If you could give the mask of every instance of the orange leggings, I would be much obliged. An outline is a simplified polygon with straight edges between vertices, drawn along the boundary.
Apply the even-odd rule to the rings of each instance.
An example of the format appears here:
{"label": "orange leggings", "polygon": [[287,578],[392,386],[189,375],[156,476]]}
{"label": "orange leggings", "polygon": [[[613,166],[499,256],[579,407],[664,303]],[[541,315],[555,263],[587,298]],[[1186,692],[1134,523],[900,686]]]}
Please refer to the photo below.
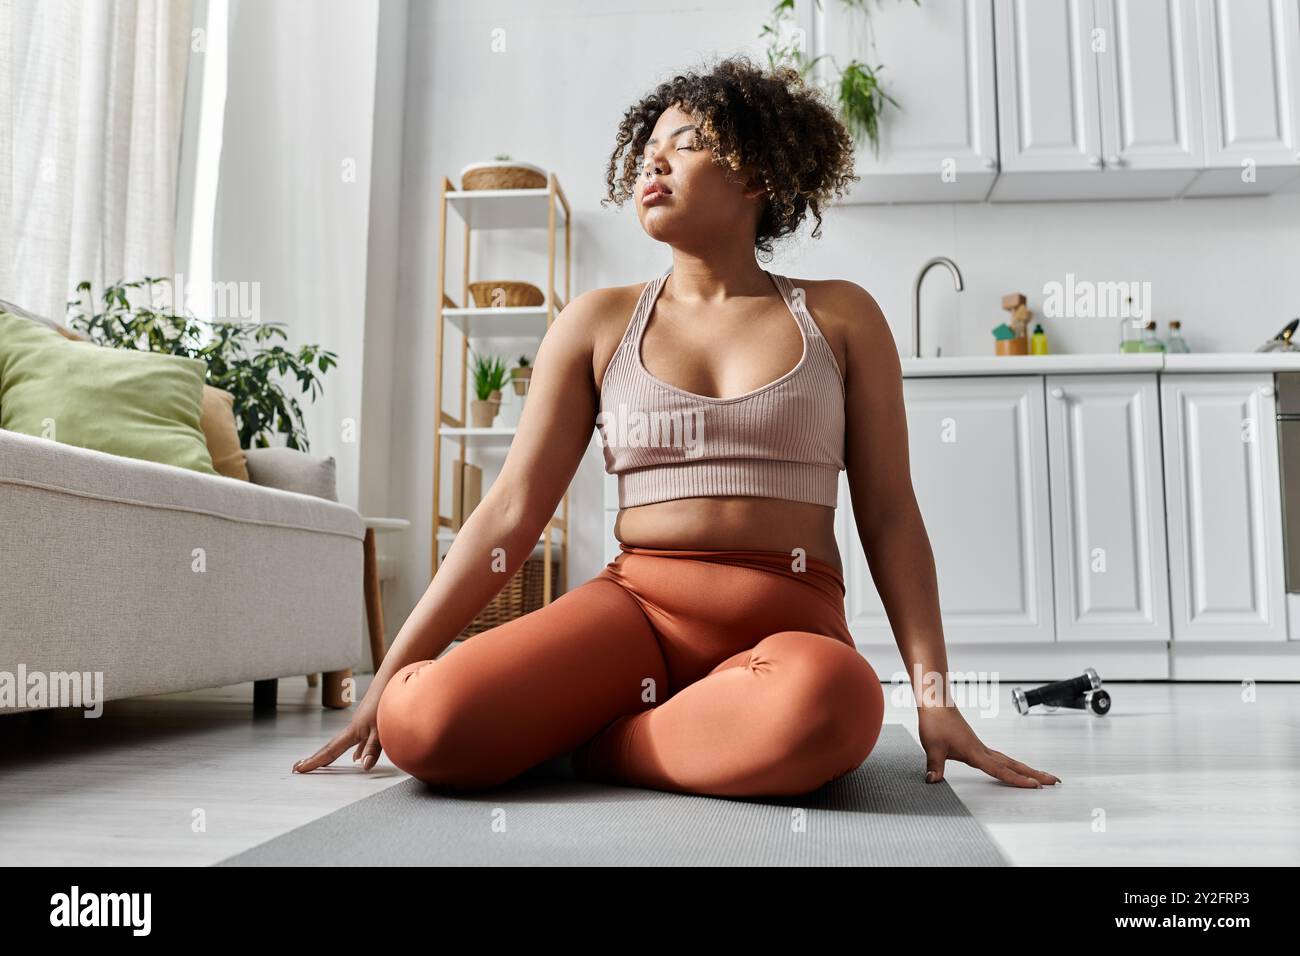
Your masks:
{"label": "orange leggings", "polygon": [[798,571],[790,554],[778,551],[693,551],[623,547],[621,553],[593,578],[539,609],[470,638],[435,660],[412,662],[395,673],[381,695],[377,719],[380,743],[394,765],[431,785],[458,791],[491,788],[549,760],[570,753],[577,776],[616,784],[721,796],[793,795],[807,793],[855,769],[869,755],[882,729],[884,697],[877,673],[855,647],[845,620],[843,579],[833,566],[812,558]]}

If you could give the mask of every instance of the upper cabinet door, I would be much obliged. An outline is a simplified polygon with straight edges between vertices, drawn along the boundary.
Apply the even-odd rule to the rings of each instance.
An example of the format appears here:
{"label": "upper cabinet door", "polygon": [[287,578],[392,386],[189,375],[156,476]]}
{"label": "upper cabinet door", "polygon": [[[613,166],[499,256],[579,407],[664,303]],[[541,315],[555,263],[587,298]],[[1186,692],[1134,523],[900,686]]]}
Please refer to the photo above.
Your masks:
{"label": "upper cabinet door", "polygon": [[[948,642],[1051,642],[1054,635],[1043,379],[1035,375],[979,378],[907,379],[904,384],[912,481],[935,560],[944,633]],[[861,643],[889,643],[892,632],[853,523],[847,519],[840,535],[846,582],[846,615],[855,638]],[[852,510],[846,486],[841,511],[846,517]],[[889,562],[894,556],[882,553],[875,561]]]}
{"label": "upper cabinet door", "polygon": [[[997,172],[997,147],[992,0],[928,0],[924,4],[872,2],[867,17],[836,0],[816,7],[808,0],[813,26],[813,55],[829,53],[840,70],[855,58],[871,66],[884,65],[880,77],[885,90],[899,105],[887,104],[880,120],[879,156],[865,140],[855,154],[855,171],[863,178],[849,187],[846,202],[979,201],[986,197]],[[815,66],[821,81],[836,76],[827,59]]]}
{"label": "upper cabinet door", "polygon": [[1197,0],[1202,92],[1205,104],[1207,169],[1188,190],[1187,195],[1236,195],[1271,191],[1300,174],[1300,2],[1288,0]]}
{"label": "upper cabinet door", "polygon": [[994,200],[1170,198],[1183,194],[1204,167],[1204,140],[1194,0],[999,0],[995,6],[1000,136],[1003,174],[990,193]]}
{"label": "upper cabinet door", "polygon": [[1051,376],[1046,379],[1057,640],[1168,640],[1170,636],[1158,389],[1155,375],[1103,375]]}
{"label": "upper cabinet door", "polygon": [[1097,56],[1092,50],[1096,41],[1092,0],[996,0],[996,54],[1001,162],[1002,172],[1060,172],[1101,173],[1102,152],[1097,80]]}
{"label": "upper cabinet door", "polygon": [[1097,54],[1102,123],[1103,161],[1106,171],[1189,170],[1187,176],[1167,179],[1167,195],[1177,195],[1204,164],[1204,143],[1197,49],[1196,9],[1192,0],[1096,0],[1097,28],[1105,49]]}

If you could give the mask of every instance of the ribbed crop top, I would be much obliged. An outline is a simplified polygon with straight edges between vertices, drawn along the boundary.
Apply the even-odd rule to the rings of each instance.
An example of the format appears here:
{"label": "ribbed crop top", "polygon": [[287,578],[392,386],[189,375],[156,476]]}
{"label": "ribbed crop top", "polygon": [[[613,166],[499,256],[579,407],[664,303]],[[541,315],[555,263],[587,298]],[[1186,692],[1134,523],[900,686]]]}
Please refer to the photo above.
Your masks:
{"label": "ribbed crop top", "polygon": [[780,378],[742,395],[726,398],[697,395],[652,376],[640,359],[643,333],[669,272],[646,284],[623,337],[604,374],[600,391],[600,412],[597,418],[607,473],[617,475],[620,509],[684,497],[737,495],[771,497],[836,507],[838,496],[838,472],[844,468],[845,386],[834,354],[788,278],[768,272],[802,333],[803,351],[797,364]]}

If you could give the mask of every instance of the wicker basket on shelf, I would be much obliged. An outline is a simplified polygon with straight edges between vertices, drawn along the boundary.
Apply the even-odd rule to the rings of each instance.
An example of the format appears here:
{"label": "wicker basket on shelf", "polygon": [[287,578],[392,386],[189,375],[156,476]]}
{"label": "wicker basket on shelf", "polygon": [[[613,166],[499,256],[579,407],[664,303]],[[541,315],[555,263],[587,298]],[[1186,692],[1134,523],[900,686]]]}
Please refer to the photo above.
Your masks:
{"label": "wicker basket on shelf", "polygon": [[491,280],[469,283],[469,289],[477,308],[506,307],[531,307],[543,305],[544,295],[541,289],[530,283],[506,280]]}
{"label": "wicker basket on shelf", "polygon": [[545,170],[532,164],[517,161],[500,160],[470,164],[461,170],[462,190],[545,189],[549,183]]}
{"label": "wicker basket on shelf", "polygon": [[[462,640],[522,616],[543,606],[544,559],[540,554],[529,558],[495,597],[461,633],[457,639]],[[560,580],[560,562],[558,558],[557,549],[553,548],[552,571],[552,589],[557,593]]]}

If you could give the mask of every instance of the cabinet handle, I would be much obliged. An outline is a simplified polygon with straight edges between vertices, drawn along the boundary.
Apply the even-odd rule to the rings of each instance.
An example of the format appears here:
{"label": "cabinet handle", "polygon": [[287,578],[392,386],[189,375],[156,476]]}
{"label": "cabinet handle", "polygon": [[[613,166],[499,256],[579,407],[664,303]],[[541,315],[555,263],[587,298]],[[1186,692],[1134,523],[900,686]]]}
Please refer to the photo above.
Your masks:
{"label": "cabinet handle", "polygon": [[1114,166],[1119,167],[1124,165],[1125,163],[1122,157],[1117,154],[1106,158],[1105,162],[1107,166]]}
{"label": "cabinet handle", "polygon": [[1059,399],[1064,397],[1064,390],[1060,387],[1054,387],[1050,389],[1050,393],[1053,398]]}
{"label": "cabinet handle", "polygon": [[1102,165],[1102,160],[1100,156],[1093,155],[1086,158],[1089,165],[1095,168],[1100,168]]}
{"label": "cabinet handle", "polygon": [[994,169],[996,166],[996,160],[992,157],[987,157],[983,159],[983,164],[984,168],[989,169]]}
{"label": "cabinet handle", "polygon": [[1273,386],[1269,385],[1265,385],[1260,387],[1259,391],[1262,396],[1267,397],[1273,396],[1274,392]]}

